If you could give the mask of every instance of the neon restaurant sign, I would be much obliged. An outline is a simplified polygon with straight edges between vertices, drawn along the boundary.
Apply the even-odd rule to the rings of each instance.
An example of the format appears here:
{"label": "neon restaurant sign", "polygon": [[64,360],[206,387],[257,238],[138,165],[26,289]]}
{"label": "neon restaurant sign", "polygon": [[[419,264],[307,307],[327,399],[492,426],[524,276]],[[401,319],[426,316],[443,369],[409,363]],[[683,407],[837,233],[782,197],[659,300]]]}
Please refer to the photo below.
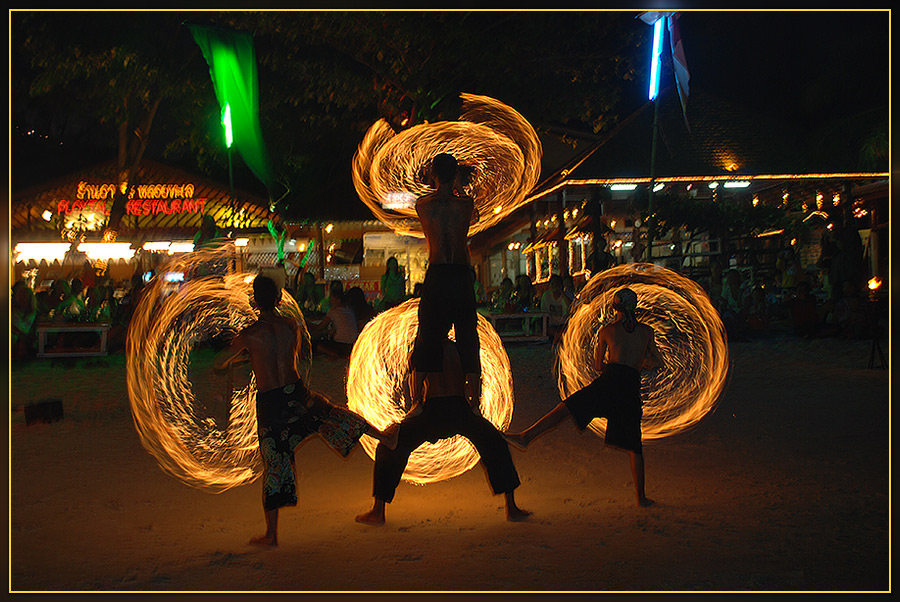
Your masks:
{"label": "neon restaurant sign", "polygon": [[[185,184],[142,184],[130,188],[126,205],[126,214],[136,216],[163,214],[203,213],[207,199],[203,197],[194,198],[195,186],[190,183]],[[74,200],[61,199],[57,203],[57,214],[62,215],[84,212],[92,212],[108,215],[117,189],[117,184],[94,184],[82,181],[78,185]]]}

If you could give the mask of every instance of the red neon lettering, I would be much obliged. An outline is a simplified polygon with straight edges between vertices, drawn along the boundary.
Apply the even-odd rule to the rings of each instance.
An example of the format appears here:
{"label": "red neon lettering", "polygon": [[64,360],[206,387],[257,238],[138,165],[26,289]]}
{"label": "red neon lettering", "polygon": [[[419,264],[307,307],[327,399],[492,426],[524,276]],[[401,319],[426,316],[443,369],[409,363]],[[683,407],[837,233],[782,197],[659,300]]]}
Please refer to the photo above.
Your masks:
{"label": "red neon lettering", "polygon": [[181,212],[181,200],[179,199],[173,199],[171,205],[172,212]]}
{"label": "red neon lettering", "polygon": [[59,200],[57,208],[57,214],[63,214],[68,213],[69,207],[69,201],[63,200]]}
{"label": "red neon lettering", "polygon": [[142,204],[142,214],[144,215],[148,215],[151,213],[152,209],[152,204],[148,201],[144,201]]}

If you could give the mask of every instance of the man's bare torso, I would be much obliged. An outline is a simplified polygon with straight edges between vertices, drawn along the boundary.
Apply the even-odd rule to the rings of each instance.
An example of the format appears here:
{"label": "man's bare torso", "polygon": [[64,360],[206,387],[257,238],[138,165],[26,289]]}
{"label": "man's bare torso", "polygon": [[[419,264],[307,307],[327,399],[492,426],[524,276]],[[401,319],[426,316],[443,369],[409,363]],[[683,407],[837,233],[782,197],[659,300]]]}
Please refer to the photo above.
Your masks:
{"label": "man's bare torso", "polygon": [[655,344],[651,353],[651,347],[653,339],[653,329],[645,324],[637,323],[633,332],[628,332],[621,320],[600,328],[598,346],[596,350],[595,364],[598,368],[604,363],[613,363],[626,365],[640,371],[648,354],[656,356]]}
{"label": "man's bare torso", "polygon": [[257,322],[245,329],[239,334],[249,353],[251,365],[255,376],[258,391],[267,391],[295,383],[301,379],[296,367],[296,359],[299,343],[298,332],[294,323],[289,319],[277,316],[261,316]]}
{"label": "man's bare torso", "polygon": [[419,198],[416,203],[416,210],[424,232],[429,253],[429,264],[469,264],[467,241],[468,230],[474,211],[474,201],[470,197],[454,195],[449,189],[440,189],[435,192]]}

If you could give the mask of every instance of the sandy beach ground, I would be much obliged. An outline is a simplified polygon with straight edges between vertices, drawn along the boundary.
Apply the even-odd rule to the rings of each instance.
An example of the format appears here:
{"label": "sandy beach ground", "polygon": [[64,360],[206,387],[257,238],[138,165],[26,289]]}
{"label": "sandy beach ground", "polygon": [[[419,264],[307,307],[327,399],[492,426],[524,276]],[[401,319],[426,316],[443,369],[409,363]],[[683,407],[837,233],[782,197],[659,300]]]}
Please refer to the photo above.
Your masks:
{"label": "sandy beach ground", "polygon": [[[143,591],[441,592],[890,591],[890,371],[867,368],[872,342],[835,339],[801,340],[782,333],[769,339],[730,343],[730,377],[717,408],[692,431],[646,445],[647,493],[658,504],[646,509],[636,507],[626,455],[605,448],[599,437],[568,422],[513,456],[522,481],[516,500],[534,515],[524,523],[505,522],[502,496],[492,496],[481,466],[453,479],[424,487],[402,482],[382,528],[357,524],[353,516],[371,507],[372,461],[360,447],[344,460],[317,437],[306,441],[297,451],[300,505],[281,511],[279,548],[262,550],[247,543],[264,529],[259,481],[214,495],[190,487],[163,472],[138,440],[128,404],[124,355],[69,361],[36,360],[11,370],[10,479],[10,592]],[[526,427],[558,402],[550,345],[509,346],[516,407],[511,431]],[[347,362],[315,358],[310,385],[344,404]],[[45,398],[61,398],[66,416],[59,422],[25,426],[24,405]],[[879,343],[887,356],[887,336]]]}

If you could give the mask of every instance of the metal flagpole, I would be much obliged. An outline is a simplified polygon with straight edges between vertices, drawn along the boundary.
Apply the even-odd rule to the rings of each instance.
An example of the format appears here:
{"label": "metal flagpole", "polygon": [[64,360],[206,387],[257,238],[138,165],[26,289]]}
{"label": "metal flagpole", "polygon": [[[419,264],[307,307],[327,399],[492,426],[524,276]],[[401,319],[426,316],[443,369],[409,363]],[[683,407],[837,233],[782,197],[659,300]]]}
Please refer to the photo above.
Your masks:
{"label": "metal flagpole", "polygon": [[230,188],[230,202],[232,226],[234,227],[235,223],[235,215],[236,213],[235,206],[232,152],[233,138],[233,131],[231,117],[231,109],[230,104],[226,102],[222,110],[222,123],[224,128],[226,145],[228,150],[229,180]]}
{"label": "metal flagpole", "polygon": [[652,263],[654,221],[653,217],[656,162],[656,152],[659,124],[659,100],[658,95],[661,70],[661,54],[665,29],[666,16],[661,15],[654,24],[654,31],[653,52],[651,64],[651,72],[649,98],[654,104],[654,113],[652,129],[650,175],[650,187],[648,195],[648,216],[646,221],[647,233],[647,261]]}
{"label": "metal flagpole", "polygon": [[647,238],[647,261],[652,263],[653,232],[654,222],[653,214],[654,210],[655,168],[656,158],[656,151],[658,134],[659,106],[659,99],[654,99],[654,114],[652,130],[651,155],[650,178],[648,200]]}

